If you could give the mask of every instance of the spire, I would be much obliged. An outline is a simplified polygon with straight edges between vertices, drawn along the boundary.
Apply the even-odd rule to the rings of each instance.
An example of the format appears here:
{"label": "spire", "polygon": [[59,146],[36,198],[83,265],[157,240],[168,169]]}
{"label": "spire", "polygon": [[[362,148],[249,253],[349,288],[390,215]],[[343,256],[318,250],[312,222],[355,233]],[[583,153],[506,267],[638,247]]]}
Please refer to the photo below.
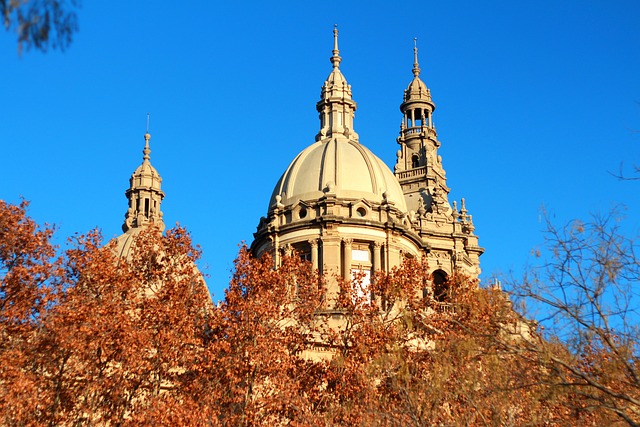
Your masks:
{"label": "spire", "polygon": [[150,151],[149,141],[151,137],[151,136],[147,131],[144,136],[145,142],[145,146],[143,150],[143,160],[144,162],[148,162],[150,161],[150,157],[151,149]]}
{"label": "spire", "polygon": [[150,160],[150,155],[151,151],[149,145],[149,141],[151,137],[149,133],[150,113],[147,113],[146,129],[144,137],[145,141],[145,146],[143,150],[143,162],[149,162]]}
{"label": "spire", "polygon": [[151,164],[150,159],[150,142],[151,136],[149,133],[149,116],[148,114],[146,134],[144,134],[145,144],[143,151],[143,160],[141,165],[135,170],[130,179],[130,188],[124,193],[129,201],[129,205],[122,228],[124,232],[153,223],[164,231],[163,215],[160,209],[160,204],[164,197],[164,193],[161,189],[161,184],[162,180],[159,174]]}
{"label": "spire", "polygon": [[334,47],[333,52],[332,50],[333,55],[330,59],[332,63],[334,68],[339,68],[339,65],[342,59],[339,55],[338,40],[338,31],[337,24],[334,24],[334,28],[333,32],[334,36]]}
{"label": "spire", "polygon": [[336,24],[333,31],[333,47],[331,61],[333,69],[322,87],[321,95],[321,99],[316,105],[317,110],[320,114],[321,128],[319,132],[316,136],[316,141],[324,140],[328,141],[328,138],[342,136],[354,141],[358,141],[358,136],[353,129],[353,121],[356,105],[352,98],[351,86],[347,82],[340,70],[339,66],[342,60],[339,54],[338,41],[338,30]]}
{"label": "spire", "polygon": [[[404,101],[399,108],[405,116],[401,125],[401,136],[406,137],[415,134],[417,135],[424,131],[431,132],[435,132],[432,120],[432,114],[435,109],[435,105],[432,100],[430,91],[420,77],[421,70],[419,66],[417,42],[417,38],[414,38],[414,43],[413,54],[414,58],[412,72],[414,77],[404,92]],[[429,127],[429,130],[424,129]]]}
{"label": "spire", "polygon": [[418,57],[417,38],[414,38],[414,64],[413,70],[412,70],[415,77],[418,78],[420,74],[420,70],[419,66]]}

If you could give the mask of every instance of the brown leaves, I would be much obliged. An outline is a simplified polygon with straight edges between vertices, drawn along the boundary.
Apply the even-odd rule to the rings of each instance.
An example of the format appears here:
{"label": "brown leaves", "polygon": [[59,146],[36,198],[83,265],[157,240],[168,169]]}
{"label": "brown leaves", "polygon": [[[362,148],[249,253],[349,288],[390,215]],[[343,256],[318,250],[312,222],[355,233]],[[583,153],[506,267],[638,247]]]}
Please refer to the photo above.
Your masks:
{"label": "brown leaves", "polygon": [[[480,288],[476,282],[453,274],[436,296],[427,264],[411,258],[392,271],[375,275],[366,293],[357,281],[321,276],[298,257],[285,257],[276,271],[271,258],[254,259],[245,247],[239,252],[235,272],[223,301],[214,307],[195,263],[200,255],[183,228],[170,229],[165,236],[152,228],[139,232],[130,260],[116,258],[113,243],[105,245],[96,231],[74,238],[70,248],[54,262],[49,229],[41,230],[25,215],[26,203],[20,206],[0,205],[0,251],[2,287],[0,362],[0,425],[240,425],[344,426],[363,425],[407,426],[440,425],[607,425],[613,420],[610,413],[593,408],[595,399],[612,406],[611,393],[627,398],[627,408],[638,398],[633,381],[637,366],[633,348],[625,347],[617,336],[594,335],[582,354],[573,354],[560,342],[542,339],[533,325],[516,315],[502,290]],[[605,388],[610,394],[586,394],[586,387]],[[336,301],[325,298],[329,286],[339,289]],[[619,403],[613,410],[625,411]]]}

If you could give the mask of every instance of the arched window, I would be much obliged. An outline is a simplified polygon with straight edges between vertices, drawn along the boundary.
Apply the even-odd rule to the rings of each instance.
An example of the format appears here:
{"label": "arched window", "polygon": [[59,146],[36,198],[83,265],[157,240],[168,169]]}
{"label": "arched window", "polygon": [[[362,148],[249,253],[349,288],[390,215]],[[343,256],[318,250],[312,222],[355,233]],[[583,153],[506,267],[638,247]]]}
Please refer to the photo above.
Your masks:
{"label": "arched window", "polygon": [[419,163],[419,156],[416,154],[415,153],[412,157],[412,168],[418,168],[420,166]]}
{"label": "arched window", "polygon": [[448,302],[449,298],[449,287],[447,283],[447,276],[445,272],[441,270],[437,270],[432,273],[433,292],[433,296],[436,301],[441,302]]}

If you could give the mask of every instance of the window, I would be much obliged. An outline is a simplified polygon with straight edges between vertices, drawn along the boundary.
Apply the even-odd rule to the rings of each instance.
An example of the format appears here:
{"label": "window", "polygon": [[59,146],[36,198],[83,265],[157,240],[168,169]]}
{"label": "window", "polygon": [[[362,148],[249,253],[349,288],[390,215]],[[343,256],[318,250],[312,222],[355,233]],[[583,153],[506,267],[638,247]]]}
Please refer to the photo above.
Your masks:
{"label": "window", "polygon": [[309,252],[300,252],[299,254],[300,258],[302,261],[306,261],[310,262],[312,261],[311,257],[311,253]]}
{"label": "window", "polygon": [[295,250],[295,255],[299,257],[302,261],[305,261],[312,262],[311,249],[310,245],[306,243],[297,243],[293,245],[294,252]]}
{"label": "window", "polygon": [[362,267],[358,268],[351,268],[351,277],[355,292],[353,296],[354,301],[361,301],[367,304],[371,303],[371,293],[370,289],[371,279],[371,273],[370,269],[364,269]]}
{"label": "window", "polygon": [[447,276],[445,272],[441,270],[437,270],[432,273],[433,292],[433,296],[436,301],[441,302],[447,302],[449,298],[449,288],[447,282]]}
{"label": "window", "polygon": [[352,261],[366,262],[370,262],[370,255],[369,250],[357,249],[352,249]]}
{"label": "window", "polygon": [[419,156],[415,154],[412,157],[412,168],[418,168],[420,166],[419,161]]}

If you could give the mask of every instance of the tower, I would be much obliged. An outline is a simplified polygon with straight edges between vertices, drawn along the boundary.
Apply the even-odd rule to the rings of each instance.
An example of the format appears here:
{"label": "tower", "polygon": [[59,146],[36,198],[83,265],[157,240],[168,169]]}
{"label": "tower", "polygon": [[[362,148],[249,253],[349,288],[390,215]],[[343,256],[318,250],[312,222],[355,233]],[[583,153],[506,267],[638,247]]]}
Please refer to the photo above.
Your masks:
{"label": "tower", "polygon": [[409,209],[416,212],[424,205],[430,206],[434,200],[446,206],[446,196],[449,192],[441,160],[437,155],[437,150],[440,146],[432,118],[435,107],[430,91],[420,78],[420,72],[417,45],[414,44],[414,56],[413,73],[414,77],[404,93],[403,102],[400,107],[403,116],[397,141],[401,148],[397,153],[397,161],[395,167],[395,173],[401,185],[406,198]]}
{"label": "tower", "polygon": [[438,150],[441,146],[433,121],[435,106],[430,91],[420,77],[421,70],[419,66],[417,42],[414,38],[414,49],[413,78],[405,91],[400,109],[403,115],[397,142],[400,146],[395,167],[395,174],[402,188],[414,228],[429,247],[428,255],[430,264],[434,270],[434,281],[442,281],[455,270],[476,278],[480,274],[479,257],[485,250],[478,245],[478,238],[474,233],[475,227],[465,205],[465,200],[461,199],[460,212],[455,201],[452,206],[449,202],[448,197],[450,190],[446,182],[446,174]]}
{"label": "tower", "polygon": [[152,224],[157,227],[160,232],[164,231],[165,227],[163,220],[163,214],[160,207],[165,194],[161,189],[162,178],[150,162],[150,142],[151,136],[148,132],[144,134],[145,143],[142,164],[135,170],[130,179],[130,187],[125,193],[128,200],[128,207],[122,229],[124,233],[117,238],[117,254],[122,257],[127,258],[134,239],[142,230]]}

